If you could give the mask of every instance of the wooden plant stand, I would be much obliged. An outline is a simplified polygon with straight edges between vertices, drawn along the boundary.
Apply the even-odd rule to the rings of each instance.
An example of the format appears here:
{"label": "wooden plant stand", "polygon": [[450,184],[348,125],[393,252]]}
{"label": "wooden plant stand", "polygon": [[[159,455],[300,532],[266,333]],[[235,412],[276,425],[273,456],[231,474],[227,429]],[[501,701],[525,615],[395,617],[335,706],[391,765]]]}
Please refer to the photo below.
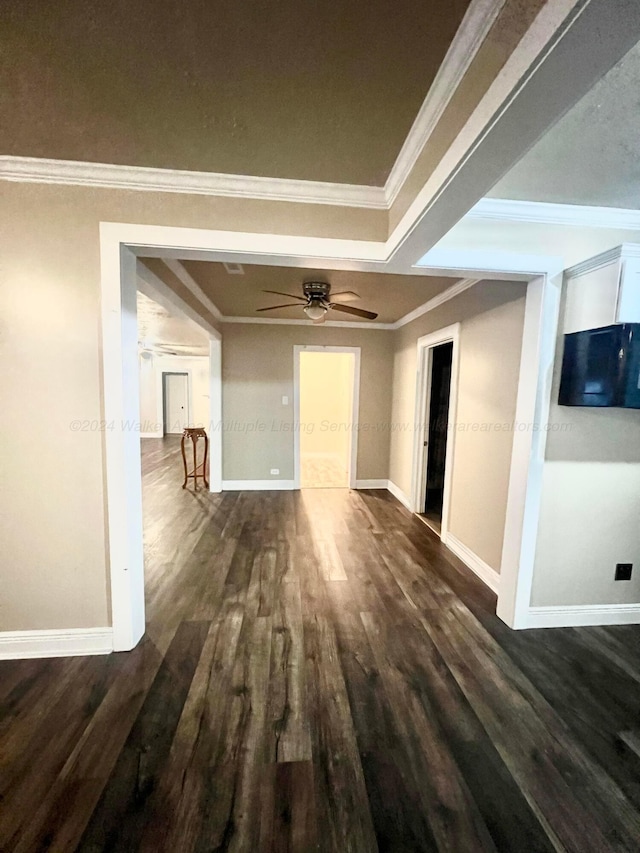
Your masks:
{"label": "wooden plant stand", "polygon": [[[208,437],[204,428],[196,427],[198,428],[185,428],[181,440],[181,449],[184,467],[184,482],[182,488],[185,489],[189,479],[193,479],[195,491],[198,487],[198,479],[201,478],[204,482],[205,487],[209,488],[209,483],[207,477],[208,443]],[[190,437],[193,448],[193,471],[188,473],[188,468],[185,447],[185,440]],[[204,459],[199,466],[197,462],[197,446],[199,438],[204,438]]]}

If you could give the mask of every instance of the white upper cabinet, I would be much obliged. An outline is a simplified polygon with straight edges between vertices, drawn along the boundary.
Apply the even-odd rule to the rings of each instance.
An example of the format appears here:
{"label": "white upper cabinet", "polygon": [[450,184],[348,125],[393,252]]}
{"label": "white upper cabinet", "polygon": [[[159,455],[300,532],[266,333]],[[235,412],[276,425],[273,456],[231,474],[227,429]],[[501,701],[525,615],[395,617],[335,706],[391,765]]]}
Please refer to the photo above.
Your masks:
{"label": "white upper cabinet", "polygon": [[618,323],[640,323],[640,244],[624,244],[614,249],[583,262],[566,271],[567,293],[564,328],[565,334],[608,326]]}

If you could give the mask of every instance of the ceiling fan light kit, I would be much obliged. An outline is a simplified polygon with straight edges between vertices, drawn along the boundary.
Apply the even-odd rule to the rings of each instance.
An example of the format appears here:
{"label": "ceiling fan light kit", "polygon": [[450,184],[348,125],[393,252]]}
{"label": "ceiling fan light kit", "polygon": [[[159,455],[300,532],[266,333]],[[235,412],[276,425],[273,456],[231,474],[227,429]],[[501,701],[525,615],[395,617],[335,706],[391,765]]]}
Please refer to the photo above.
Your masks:
{"label": "ceiling fan light kit", "polygon": [[289,307],[295,307],[301,303],[307,303],[300,306],[310,320],[316,323],[324,322],[327,312],[331,309],[367,319],[375,319],[378,315],[376,313],[344,304],[359,299],[359,295],[352,291],[345,291],[331,295],[331,286],[328,282],[318,281],[307,281],[302,284],[303,296],[299,296],[283,292],[270,290],[262,290],[264,292],[299,300],[299,303],[289,303],[255,309],[260,312],[276,310]]}
{"label": "ceiling fan light kit", "polygon": [[314,301],[304,307],[303,309],[308,318],[314,321],[319,320],[324,317],[328,309],[318,301]]}

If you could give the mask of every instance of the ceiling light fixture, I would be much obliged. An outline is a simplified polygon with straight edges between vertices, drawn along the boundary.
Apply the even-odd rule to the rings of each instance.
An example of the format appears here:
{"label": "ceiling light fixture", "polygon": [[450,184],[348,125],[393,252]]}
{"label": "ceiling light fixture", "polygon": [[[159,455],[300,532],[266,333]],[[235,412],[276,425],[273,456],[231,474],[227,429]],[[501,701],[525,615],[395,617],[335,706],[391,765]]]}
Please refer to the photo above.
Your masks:
{"label": "ceiling light fixture", "polygon": [[310,319],[315,321],[320,319],[324,316],[327,311],[326,307],[316,301],[312,301],[311,303],[305,306],[303,310]]}

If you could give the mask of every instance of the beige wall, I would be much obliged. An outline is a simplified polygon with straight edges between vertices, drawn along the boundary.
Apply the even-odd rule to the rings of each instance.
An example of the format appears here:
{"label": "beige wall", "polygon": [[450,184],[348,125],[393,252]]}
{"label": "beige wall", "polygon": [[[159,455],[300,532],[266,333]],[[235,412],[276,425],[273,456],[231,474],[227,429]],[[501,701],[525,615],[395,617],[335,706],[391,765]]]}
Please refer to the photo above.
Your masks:
{"label": "beige wall", "polygon": [[[223,380],[223,480],[259,479],[294,479],[293,388],[293,345],[339,345],[361,347],[360,403],[357,466],[357,479],[386,479],[388,475],[389,433],[388,426],[390,413],[392,368],[392,336],[388,331],[305,326],[246,324],[225,324],[222,345]],[[270,468],[280,468],[277,478],[270,475]],[[282,395],[289,397],[289,406],[282,406]]]}
{"label": "beige wall", "polygon": [[449,532],[498,572],[500,568],[513,433],[510,426],[514,420],[524,317],[525,285],[501,282],[482,282],[460,296],[395,332],[392,422],[390,457],[390,478],[407,496],[411,496],[412,480],[418,338],[456,322],[461,322],[458,406],[455,428],[449,434],[455,445]]}
{"label": "beige wall", "polygon": [[[533,606],[633,603],[640,602],[640,410],[565,407],[557,404],[564,338],[561,332],[558,338],[549,422],[551,427],[547,440],[540,519],[531,602]],[[634,562],[632,581],[614,582],[615,564],[619,562]],[[559,326],[562,331],[564,308],[563,303]]]}
{"label": "beige wall", "polygon": [[101,377],[99,221],[107,221],[341,237],[359,239],[383,239],[386,233],[386,212],[342,208],[140,192],[2,182],[0,200],[0,350],[5,368],[0,379],[0,430],[2,437],[0,516],[2,551],[0,567],[0,630],[15,630],[96,627],[109,625],[103,436],[99,425],[103,415]]}
{"label": "beige wall", "polygon": [[300,393],[300,456],[311,454],[336,457],[344,471],[348,471],[352,432],[351,425],[352,421],[351,412],[355,355],[348,353],[301,352],[300,357],[299,373]]}

